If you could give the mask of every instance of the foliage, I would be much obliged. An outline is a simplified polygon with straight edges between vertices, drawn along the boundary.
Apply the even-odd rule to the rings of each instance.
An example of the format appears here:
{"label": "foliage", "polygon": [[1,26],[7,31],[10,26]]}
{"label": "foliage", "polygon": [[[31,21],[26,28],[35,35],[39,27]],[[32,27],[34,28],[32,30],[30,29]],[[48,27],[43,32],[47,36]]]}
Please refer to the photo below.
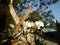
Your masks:
{"label": "foliage", "polygon": [[42,20],[42,18],[37,11],[33,11],[35,12],[30,13],[30,17],[29,17],[31,21],[35,21]]}
{"label": "foliage", "polygon": [[45,43],[43,39],[42,41],[36,40],[36,42],[37,44],[35,45],[47,45],[46,42]]}
{"label": "foliage", "polygon": [[48,10],[50,11],[44,12],[43,12],[41,16],[43,17],[43,21],[45,22],[45,26],[48,24],[52,23],[54,18],[55,18],[52,13],[52,11]]}
{"label": "foliage", "polygon": [[9,28],[9,24],[15,24],[15,22],[14,22],[12,17],[9,15],[6,20],[6,24],[7,26],[5,27]]}
{"label": "foliage", "polygon": [[52,22],[49,27],[52,28],[57,29],[56,23],[54,22]]}
{"label": "foliage", "polygon": [[20,21],[22,19],[23,15],[19,15]]}
{"label": "foliage", "polygon": [[60,32],[60,21],[59,23],[56,19],[56,24],[58,32]]}

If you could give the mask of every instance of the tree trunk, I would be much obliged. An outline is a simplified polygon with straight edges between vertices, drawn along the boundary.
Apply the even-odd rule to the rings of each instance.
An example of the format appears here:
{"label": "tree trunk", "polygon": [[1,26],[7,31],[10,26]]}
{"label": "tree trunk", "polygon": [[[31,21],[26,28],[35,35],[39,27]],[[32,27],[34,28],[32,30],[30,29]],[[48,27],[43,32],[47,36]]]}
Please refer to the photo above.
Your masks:
{"label": "tree trunk", "polygon": [[32,9],[32,4],[27,11],[19,22],[16,26],[16,31],[21,28],[20,26],[25,20],[30,13],[30,12]]}
{"label": "tree trunk", "polygon": [[2,30],[2,32],[6,29],[5,25],[6,27],[6,21],[7,17],[10,13],[9,12],[10,9],[9,8],[10,0],[1,0],[0,3],[0,33]]}

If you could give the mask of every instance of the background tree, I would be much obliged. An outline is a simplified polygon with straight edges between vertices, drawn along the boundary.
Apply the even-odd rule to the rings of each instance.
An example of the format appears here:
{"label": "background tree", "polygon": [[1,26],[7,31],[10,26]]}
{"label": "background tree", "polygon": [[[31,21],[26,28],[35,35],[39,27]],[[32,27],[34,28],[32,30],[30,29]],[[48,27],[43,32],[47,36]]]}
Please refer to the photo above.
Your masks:
{"label": "background tree", "polygon": [[60,22],[59,22],[56,20],[57,31],[58,31],[57,35],[58,45],[60,45],[60,35],[59,37],[60,33]]}
{"label": "background tree", "polygon": [[35,22],[36,21],[42,20],[42,18],[37,11],[32,11],[34,12],[30,13],[30,17],[29,15],[30,20]]}
{"label": "background tree", "polygon": [[49,27],[57,30],[57,27],[55,22],[54,21],[50,23]]}
{"label": "background tree", "polygon": [[[51,4],[56,4],[54,3],[58,2],[58,0],[40,0],[40,4],[38,10],[36,11],[40,12],[41,17],[42,16],[45,26],[46,27],[50,27],[49,26],[49,25],[52,26],[51,23],[52,23],[54,18],[55,18],[53,15],[51,10],[46,11]],[[47,25],[48,25],[48,26],[47,26]]]}
{"label": "background tree", "polygon": [[49,26],[54,20],[53,19],[55,18],[52,13],[52,11],[47,11],[46,13],[46,11],[41,14],[43,15],[41,15],[45,24],[46,27],[49,23]]}

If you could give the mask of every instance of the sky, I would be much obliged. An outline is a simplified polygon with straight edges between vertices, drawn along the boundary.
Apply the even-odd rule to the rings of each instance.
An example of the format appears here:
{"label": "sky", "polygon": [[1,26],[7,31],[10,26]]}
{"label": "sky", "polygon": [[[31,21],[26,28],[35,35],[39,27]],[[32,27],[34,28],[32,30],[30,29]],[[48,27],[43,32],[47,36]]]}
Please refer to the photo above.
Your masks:
{"label": "sky", "polygon": [[48,10],[52,10],[52,12],[55,18],[54,21],[57,20],[60,22],[60,5],[60,0],[59,1],[59,2],[55,3],[57,4],[51,4],[53,5],[49,6]]}

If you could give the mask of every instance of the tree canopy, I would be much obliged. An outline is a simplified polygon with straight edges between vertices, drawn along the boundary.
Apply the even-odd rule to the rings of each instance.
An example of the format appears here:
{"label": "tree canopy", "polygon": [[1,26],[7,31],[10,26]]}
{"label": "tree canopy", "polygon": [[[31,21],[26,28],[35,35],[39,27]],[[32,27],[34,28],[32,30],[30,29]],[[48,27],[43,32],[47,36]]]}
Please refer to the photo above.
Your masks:
{"label": "tree canopy", "polygon": [[29,17],[31,21],[35,21],[42,20],[42,18],[39,14],[39,12],[35,11],[29,14],[31,15]]}

